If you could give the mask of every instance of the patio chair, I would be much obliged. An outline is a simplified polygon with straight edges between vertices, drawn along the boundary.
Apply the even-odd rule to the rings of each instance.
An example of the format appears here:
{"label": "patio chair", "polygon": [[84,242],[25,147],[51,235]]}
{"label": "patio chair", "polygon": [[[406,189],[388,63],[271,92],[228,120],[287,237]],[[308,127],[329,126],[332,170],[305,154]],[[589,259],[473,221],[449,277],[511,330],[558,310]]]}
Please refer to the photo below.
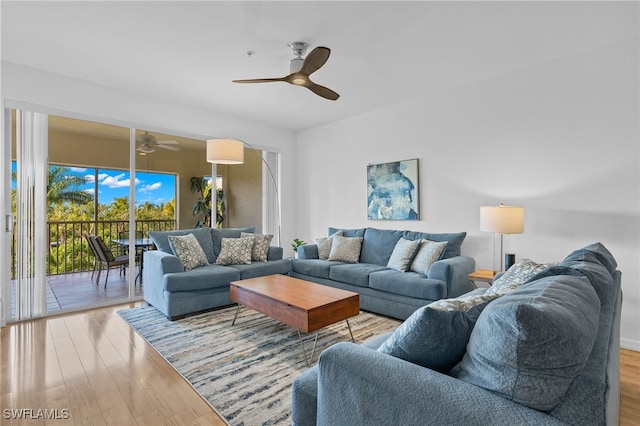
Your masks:
{"label": "patio chair", "polygon": [[87,242],[89,248],[94,258],[93,268],[91,278],[92,281],[93,279],[95,274],[98,266],[99,260],[99,256],[94,246],[93,239],[92,241],[92,236],[88,234],[84,234],[84,236]]}
{"label": "patio chair", "polygon": [[110,269],[114,267],[121,267],[121,276],[129,265],[129,255],[114,256],[111,250],[100,236],[89,236],[92,242],[98,256],[98,263],[99,267],[96,282],[97,286],[99,283],[100,277],[103,267],[106,267],[107,273],[104,286],[106,289]]}

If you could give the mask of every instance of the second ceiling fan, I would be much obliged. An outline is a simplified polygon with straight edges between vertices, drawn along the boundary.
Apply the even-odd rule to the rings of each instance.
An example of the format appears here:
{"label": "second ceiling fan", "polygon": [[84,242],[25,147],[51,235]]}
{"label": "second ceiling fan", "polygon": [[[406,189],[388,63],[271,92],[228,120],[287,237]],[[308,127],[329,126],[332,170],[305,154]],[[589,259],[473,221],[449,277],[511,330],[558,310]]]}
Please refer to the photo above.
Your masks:
{"label": "second ceiling fan", "polygon": [[333,100],[337,100],[340,95],[334,91],[326,87],[317,84],[310,80],[309,76],[323,66],[330,56],[330,49],[326,47],[320,46],[315,48],[303,59],[302,57],[306,52],[308,45],[304,42],[297,41],[289,45],[293,50],[296,57],[290,60],[290,74],[286,76],[278,78],[232,80],[236,83],[257,83],[280,82],[285,82],[307,88],[316,94],[326,99]]}

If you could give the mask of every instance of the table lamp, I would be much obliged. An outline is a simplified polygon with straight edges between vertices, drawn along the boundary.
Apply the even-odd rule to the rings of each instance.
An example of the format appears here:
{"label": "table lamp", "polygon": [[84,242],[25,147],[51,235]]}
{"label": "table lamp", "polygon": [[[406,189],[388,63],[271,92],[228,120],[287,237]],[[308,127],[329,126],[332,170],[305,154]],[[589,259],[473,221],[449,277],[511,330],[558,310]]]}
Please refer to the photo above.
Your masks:
{"label": "table lamp", "polygon": [[[494,272],[503,271],[511,266],[515,260],[515,254],[504,254],[504,235],[517,234],[523,233],[524,225],[524,208],[515,206],[506,206],[502,203],[498,206],[484,206],[480,207],[480,231],[494,233]],[[496,269],[497,264],[495,254],[495,235],[500,235],[500,268]]]}

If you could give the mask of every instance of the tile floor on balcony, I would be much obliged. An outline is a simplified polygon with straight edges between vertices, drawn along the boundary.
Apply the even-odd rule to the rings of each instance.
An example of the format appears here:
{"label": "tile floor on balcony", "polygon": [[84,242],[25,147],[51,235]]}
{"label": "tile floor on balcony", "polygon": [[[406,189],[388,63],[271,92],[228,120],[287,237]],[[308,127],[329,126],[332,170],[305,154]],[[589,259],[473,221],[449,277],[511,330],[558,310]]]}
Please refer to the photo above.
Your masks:
{"label": "tile floor on balcony", "polygon": [[[91,278],[91,271],[66,274],[52,275],[47,277],[46,299],[48,312],[82,307],[114,300],[121,300],[128,297],[128,283],[129,269],[124,275],[120,275],[119,270],[114,269],[110,272],[107,287],[104,286],[106,271],[103,271],[98,285]],[[15,282],[12,282],[11,296],[11,318],[15,318]],[[135,296],[142,296],[143,292],[142,287],[138,279],[135,289]],[[133,271],[137,274],[137,268]]]}

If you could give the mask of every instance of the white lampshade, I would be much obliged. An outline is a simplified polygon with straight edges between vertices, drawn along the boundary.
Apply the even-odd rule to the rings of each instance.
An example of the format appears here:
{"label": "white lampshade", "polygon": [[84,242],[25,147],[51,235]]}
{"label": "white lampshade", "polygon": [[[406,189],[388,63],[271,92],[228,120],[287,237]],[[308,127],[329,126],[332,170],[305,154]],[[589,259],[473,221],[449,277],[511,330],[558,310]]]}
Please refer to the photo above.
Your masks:
{"label": "white lampshade", "polygon": [[207,145],[206,150],[206,158],[207,162],[219,164],[240,164],[244,163],[244,142],[234,139],[224,138],[226,139],[211,139],[206,141]]}
{"label": "white lampshade", "polygon": [[518,234],[523,233],[524,225],[524,208],[515,206],[506,206],[502,204],[499,206],[484,206],[480,207],[480,231],[487,232],[491,232],[499,234]]}

